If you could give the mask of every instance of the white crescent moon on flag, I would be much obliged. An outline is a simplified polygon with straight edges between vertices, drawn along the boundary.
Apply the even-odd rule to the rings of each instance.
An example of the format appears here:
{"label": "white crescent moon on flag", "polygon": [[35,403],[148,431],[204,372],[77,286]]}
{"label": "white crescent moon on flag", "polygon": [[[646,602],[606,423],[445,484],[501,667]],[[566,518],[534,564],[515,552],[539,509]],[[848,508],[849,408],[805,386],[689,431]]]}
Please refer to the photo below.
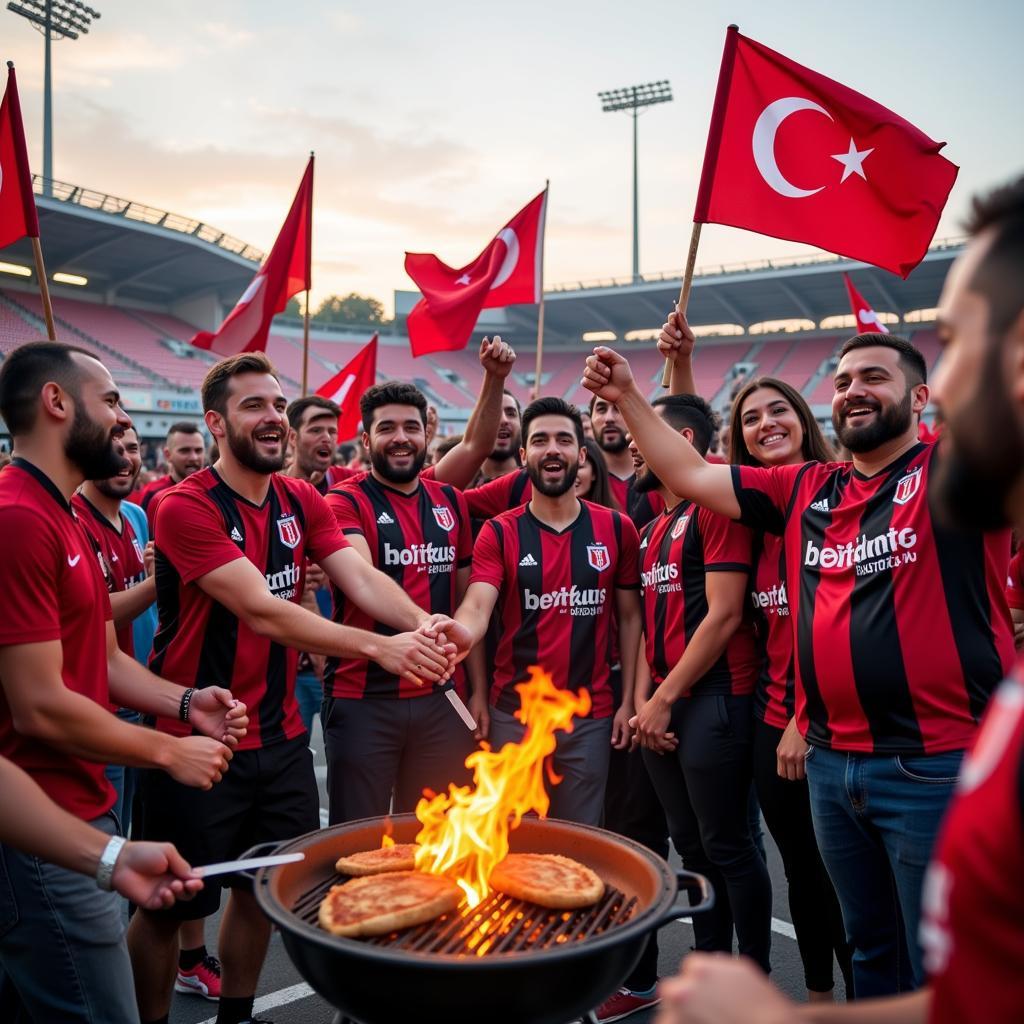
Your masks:
{"label": "white crescent moon on flag", "polygon": [[832,120],[831,115],[821,106],[806,98],[798,97],[785,97],[771,103],[762,111],[755,124],[752,137],[753,158],[759,172],[769,186],[778,193],[789,198],[805,198],[820,192],[825,186],[813,189],[801,189],[786,179],[777,165],[774,149],[776,134],[783,121],[792,114],[802,110],[815,110]]}
{"label": "white crescent moon on flag", "polygon": [[497,275],[490,286],[490,291],[504,284],[511,276],[518,262],[520,251],[519,241],[516,233],[513,228],[505,227],[498,233],[497,238],[503,241],[506,246],[506,254]]}
{"label": "white crescent moon on flag", "polygon": [[249,303],[253,299],[265,282],[265,275],[259,273],[253,280],[239,299],[235,306],[240,306]]}

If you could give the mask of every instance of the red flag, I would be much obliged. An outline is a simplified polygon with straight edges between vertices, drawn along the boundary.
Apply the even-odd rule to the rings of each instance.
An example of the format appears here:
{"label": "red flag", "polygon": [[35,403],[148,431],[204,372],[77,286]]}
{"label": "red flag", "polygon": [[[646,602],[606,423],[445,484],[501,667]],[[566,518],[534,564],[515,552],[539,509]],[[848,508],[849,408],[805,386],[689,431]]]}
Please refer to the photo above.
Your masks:
{"label": "red flag", "polygon": [[542,284],[541,277],[544,225],[547,190],[533,199],[503,227],[485,249],[471,264],[457,269],[449,267],[432,254],[406,253],[405,268],[424,296],[408,315],[407,327],[413,355],[418,356],[432,352],[460,350],[466,346],[482,309],[540,301]]}
{"label": "red flag", "polygon": [[316,390],[315,394],[329,399],[341,406],[341,414],[338,421],[338,438],[344,440],[357,435],[360,418],[359,398],[375,383],[376,373],[378,336],[376,331],[370,341],[334,376]]}
{"label": "red flag", "polygon": [[843,276],[849,297],[858,332],[863,333],[875,332],[882,333],[890,333],[885,324],[880,320],[875,312],[857,290],[848,275],[844,271]]}
{"label": "red flag", "polygon": [[216,332],[199,332],[190,340],[194,346],[228,356],[247,351],[265,351],[271,322],[274,316],[285,309],[288,299],[299,292],[311,288],[311,263],[313,160],[311,156],[292,205],[272,249],[249,286]]}
{"label": "red flag", "polygon": [[14,68],[9,61],[7,85],[0,108],[0,249],[26,236],[39,238],[39,229]]}
{"label": "red flag", "polygon": [[905,120],[864,95],[800,65],[729,27],[694,217],[695,222],[721,223],[816,246],[907,276],[923,258],[959,169],[939,153],[943,147]]}

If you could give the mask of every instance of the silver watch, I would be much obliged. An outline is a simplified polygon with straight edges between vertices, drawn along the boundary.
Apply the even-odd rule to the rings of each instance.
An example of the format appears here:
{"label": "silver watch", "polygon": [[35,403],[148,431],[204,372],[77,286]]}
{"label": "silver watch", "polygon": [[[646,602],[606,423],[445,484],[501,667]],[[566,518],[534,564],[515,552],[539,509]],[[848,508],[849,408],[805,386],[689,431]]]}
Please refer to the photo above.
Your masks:
{"label": "silver watch", "polygon": [[115,865],[123,847],[127,840],[120,836],[112,836],[107,844],[99,860],[95,878],[99,888],[109,892],[112,888],[112,877]]}

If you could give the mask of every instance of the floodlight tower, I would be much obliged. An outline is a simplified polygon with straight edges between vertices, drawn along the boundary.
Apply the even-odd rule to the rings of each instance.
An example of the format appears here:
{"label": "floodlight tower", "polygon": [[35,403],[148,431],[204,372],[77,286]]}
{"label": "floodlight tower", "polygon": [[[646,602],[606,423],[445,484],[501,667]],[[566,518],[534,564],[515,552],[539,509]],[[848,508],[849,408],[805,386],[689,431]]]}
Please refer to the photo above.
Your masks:
{"label": "floodlight tower", "polygon": [[43,149],[43,183],[44,195],[52,195],[52,94],[51,71],[51,40],[55,38],[77,40],[80,34],[87,34],[92,21],[100,18],[100,13],[78,0],[12,0],[7,5],[8,10],[27,19],[45,37],[44,82]]}
{"label": "floodlight tower", "polygon": [[649,83],[599,92],[598,96],[602,103],[602,111],[607,112],[627,111],[633,120],[633,246],[632,275],[634,283],[640,281],[639,264],[638,210],[638,138],[637,121],[641,112],[653,105],[673,101],[670,83],[666,79]]}

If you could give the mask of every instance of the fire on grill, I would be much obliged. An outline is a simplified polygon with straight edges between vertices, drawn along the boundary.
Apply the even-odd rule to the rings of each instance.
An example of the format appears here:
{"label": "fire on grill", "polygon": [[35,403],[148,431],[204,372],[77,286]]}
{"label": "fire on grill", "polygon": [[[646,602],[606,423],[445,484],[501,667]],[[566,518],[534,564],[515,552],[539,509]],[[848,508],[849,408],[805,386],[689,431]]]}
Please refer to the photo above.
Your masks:
{"label": "fire on grill", "polygon": [[[255,892],[261,908],[278,927],[291,960],[314,989],[346,1015],[342,1019],[370,1024],[408,1018],[457,1024],[486,1018],[494,1024],[560,1024],[591,1009],[618,988],[640,959],[647,933],[683,915],[703,912],[714,904],[709,885],[699,876],[680,873],[678,880],[690,894],[691,905],[677,904],[677,877],[660,857],[638,844],[600,829],[547,819],[548,799],[544,786],[544,759],[555,750],[555,729],[571,727],[572,716],[589,711],[589,697],[556,690],[545,676],[536,673],[522,694],[527,733],[522,743],[475,752],[466,763],[474,770],[474,784],[422,799],[415,815],[357,821],[315,832],[280,846],[280,852],[303,851],[303,862],[259,870]],[[347,880],[335,870],[336,860],[380,847],[384,836],[398,844],[417,842],[416,870],[454,879],[465,895],[455,910],[418,925],[371,938],[356,939],[328,934],[317,924],[320,903],[331,888]],[[569,857],[603,880],[604,893],[593,905],[572,910],[548,909],[497,891],[488,884],[492,871],[508,852]]]}

